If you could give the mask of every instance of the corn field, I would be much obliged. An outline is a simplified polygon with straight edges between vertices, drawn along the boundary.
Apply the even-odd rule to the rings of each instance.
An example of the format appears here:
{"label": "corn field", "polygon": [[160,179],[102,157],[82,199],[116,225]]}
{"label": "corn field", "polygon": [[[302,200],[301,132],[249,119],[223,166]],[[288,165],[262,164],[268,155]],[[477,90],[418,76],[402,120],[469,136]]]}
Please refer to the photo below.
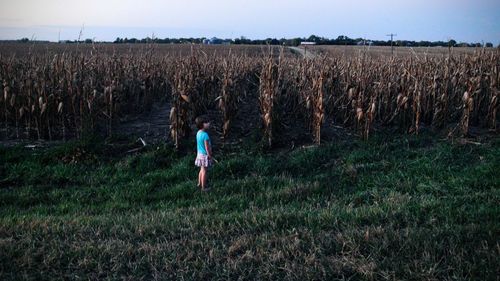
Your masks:
{"label": "corn field", "polygon": [[[302,133],[316,143],[320,143],[323,129],[326,122],[354,130],[363,138],[367,139],[376,127],[392,127],[417,135],[423,126],[449,131],[454,134],[467,136],[472,126],[497,131],[498,115],[500,52],[496,51],[437,57],[370,57],[361,53],[355,56],[324,56],[311,59],[298,58],[281,51],[271,50],[258,56],[224,50],[218,53],[206,53],[200,48],[183,55],[159,54],[151,48],[127,53],[101,52],[97,49],[87,52],[47,53],[39,52],[16,56],[0,53],[0,74],[1,138],[58,139],[79,138],[88,133],[114,134],[116,125],[124,115],[147,112],[155,102],[171,103],[169,139],[178,147],[180,140],[192,134],[194,117],[212,110],[220,111],[223,142],[231,137],[236,121],[257,118],[263,142],[270,147],[287,134],[287,128],[297,123],[305,124],[306,128]],[[240,111],[245,107],[259,108],[260,116],[248,116]]]}

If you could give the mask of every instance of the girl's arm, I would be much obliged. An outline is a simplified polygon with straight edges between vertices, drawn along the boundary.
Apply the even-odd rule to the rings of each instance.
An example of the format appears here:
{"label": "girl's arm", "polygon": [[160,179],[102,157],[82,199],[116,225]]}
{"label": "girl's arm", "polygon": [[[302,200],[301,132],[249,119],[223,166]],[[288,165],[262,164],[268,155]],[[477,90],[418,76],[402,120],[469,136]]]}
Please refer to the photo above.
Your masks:
{"label": "girl's arm", "polygon": [[211,147],[208,140],[205,140],[204,142],[205,148],[207,152],[209,159],[210,157],[211,159],[212,155]]}

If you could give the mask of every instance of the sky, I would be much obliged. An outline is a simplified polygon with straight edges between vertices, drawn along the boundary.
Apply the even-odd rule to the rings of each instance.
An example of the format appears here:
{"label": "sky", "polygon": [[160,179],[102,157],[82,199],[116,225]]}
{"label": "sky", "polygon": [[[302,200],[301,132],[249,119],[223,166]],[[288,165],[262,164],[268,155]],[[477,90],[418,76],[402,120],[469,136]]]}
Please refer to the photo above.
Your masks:
{"label": "sky", "polygon": [[387,34],[392,33],[398,34],[395,40],[413,40],[446,41],[452,38],[459,42],[491,42],[496,45],[500,44],[500,0],[344,0],[143,0],[0,0],[0,40],[8,39],[33,38],[40,40],[77,40],[83,27],[81,39],[91,38],[100,41],[112,41],[117,37],[142,38],[154,36],[158,38],[203,37],[238,38],[242,36],[253,39],[307,37],[312,34],[329,38],[335,38],[344,35],[354,38],[366,38],[376,40],[388,40]]}

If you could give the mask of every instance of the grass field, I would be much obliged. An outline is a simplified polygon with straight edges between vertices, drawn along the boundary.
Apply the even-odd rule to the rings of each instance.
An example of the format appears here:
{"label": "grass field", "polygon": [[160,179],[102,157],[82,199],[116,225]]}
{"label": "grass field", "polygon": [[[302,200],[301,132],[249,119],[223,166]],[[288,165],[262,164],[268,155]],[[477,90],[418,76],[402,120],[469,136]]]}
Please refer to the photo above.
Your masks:
{"label": "grass field", "polygon": [[22,147],[0,147],[0,235],[0,280],[116,279],[231,280],[498,280],[499,264],[500,202],[500,143],[497,137],[481,140],[481,144],[453,142],[425,132],[419,135],[396,135],[379,132],[367,141],[347,139],[312,147],[275,151],[261,151],[250,139],[236,150],[228,148],[215,152],[220,163],[211,170],[211,193],[202,193],[196,189],[196,172],[193,152],[177,152],[168,145],[150,147],[133,156],[125,153],[131,146],[127,140],[113,141],[114,145],[97,138],[69,142],[53,148],[29,150]]}

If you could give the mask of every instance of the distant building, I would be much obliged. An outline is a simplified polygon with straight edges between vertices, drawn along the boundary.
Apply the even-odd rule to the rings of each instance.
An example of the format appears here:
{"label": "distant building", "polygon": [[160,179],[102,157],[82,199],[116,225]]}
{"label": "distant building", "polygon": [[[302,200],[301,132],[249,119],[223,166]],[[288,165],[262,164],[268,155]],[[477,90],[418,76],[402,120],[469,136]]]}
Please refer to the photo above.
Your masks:
{"label": "distant building", "polygon": [[370,46],[373,45],[373,41],[372,41],[361,40],[357,42],[357,45],[366,45]]}
{"label": "distant building", "polygon": [[300,45],[316,45],[316,42],[312,42],[304,41],[305,42],[301,42]]}
{"label": "distant building", "polygon": [[203,44],[209,45],[213,45],[222,44],[225,42],[223,40],[216,37],[213,37],[209,39],[204,39],[203,42]]}

